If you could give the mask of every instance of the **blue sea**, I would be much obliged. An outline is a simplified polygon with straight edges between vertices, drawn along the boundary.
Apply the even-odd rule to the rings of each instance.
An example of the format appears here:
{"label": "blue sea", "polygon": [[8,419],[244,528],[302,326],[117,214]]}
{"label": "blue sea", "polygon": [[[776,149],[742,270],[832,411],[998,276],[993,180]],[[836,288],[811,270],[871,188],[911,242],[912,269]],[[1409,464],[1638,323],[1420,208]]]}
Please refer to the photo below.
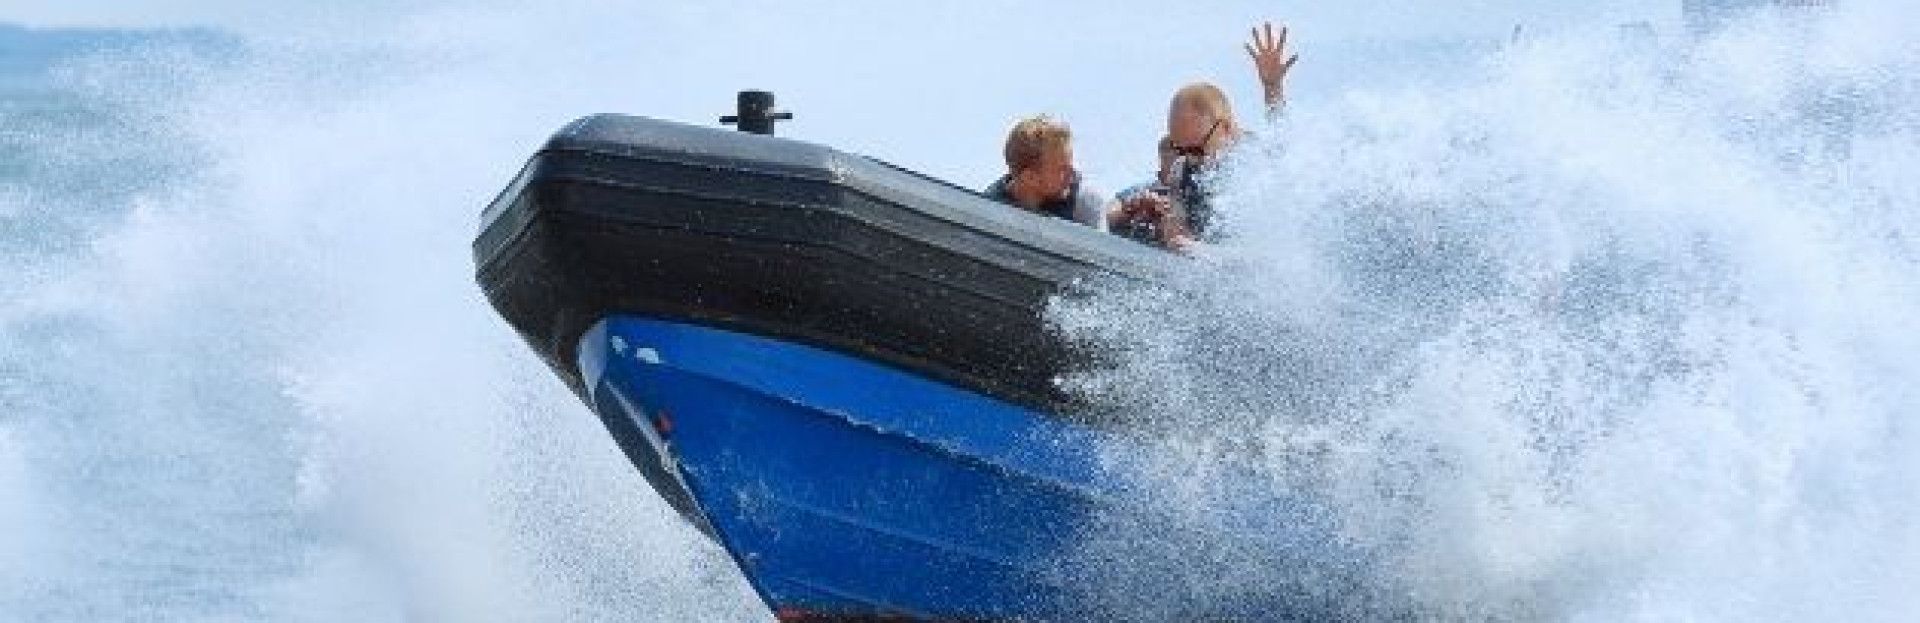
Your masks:
{"label": "blue sea", "polygon": [[[1111,367],[1060,379],[1072,391],[1133,414],[1150,434],[1114,451],[1167,492],[1157,525],[1116,522],[1084,537],[1089,581],[1142,620],[1312,575],[1230,552],[1259,523],[1209,512],[1244,486],[1314,490],[1352,543],[1382,554],[1373,587],[1438,621],[1912,620],[1920,608],[1920,429],[1920,12],[1890,0],[1747,13],[1706,27],[1677,17],[1542,11],[1539,22],[1425,28],[1430,6],[1397,18],[1313,8],[1296,26],[1303,59],[1286,116],[1261,123],[1216,183],[1233,238],[1194,258],[1200,300],[1122,289],[1054,306],[1056,326],[1124,355]],[[740,88],[772,88],[798,113],[789,135],[875,156],[973,186],[993,179],[1005,125],[1024,113],[1054,112],[1074,124],[1084,171],[1115,188],[1147,176],[1167,92],[1193,78],[1221,80],[1251,119],[1255,95],[1237,38],[1260,12],[1122,6],[979,11],[973,5],[621,8],[566,1],[547,9],[439,8],[372,14],[349,28],[0,29],[0,621],[769,621],[729,558],[660,503],[590,414],[489,309],[473,282],[469,245],[479,212],[548,133],[581,114],[614,110],[710,124]]]}

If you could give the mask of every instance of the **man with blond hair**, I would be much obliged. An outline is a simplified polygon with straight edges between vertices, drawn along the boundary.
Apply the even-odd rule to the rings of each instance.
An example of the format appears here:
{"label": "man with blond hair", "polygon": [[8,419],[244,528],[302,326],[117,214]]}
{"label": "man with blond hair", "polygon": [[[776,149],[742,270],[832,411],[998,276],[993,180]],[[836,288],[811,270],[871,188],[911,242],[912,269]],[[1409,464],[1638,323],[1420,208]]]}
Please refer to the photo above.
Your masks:
{"label": "man with blond hair", "polygon": [[1103,194],[1083,183],[1074,166],[1070,129],[1063,123],[1044,115],[1020,120],[1009,133],[1004,151],[1008,172],[984,192],[988,196],[1028,211],[1078,222],[1103,231],[1108,227],[1108,200]]}

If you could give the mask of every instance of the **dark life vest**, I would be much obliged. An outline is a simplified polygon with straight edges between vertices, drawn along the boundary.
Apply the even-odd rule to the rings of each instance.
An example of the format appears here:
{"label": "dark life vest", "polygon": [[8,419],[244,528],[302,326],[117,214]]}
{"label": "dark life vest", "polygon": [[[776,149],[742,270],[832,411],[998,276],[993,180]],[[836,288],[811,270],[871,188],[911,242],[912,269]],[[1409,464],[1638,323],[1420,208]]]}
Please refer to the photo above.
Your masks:
{"label": "dark life vest", "polygon": [[1202,166],[1181,166],[1175,188],[1176,196],[1181,206],[1185,209],[1188,229],[1195,238],[1211,241],[1213,211],[1211,190],[1199,178],[1212,167]]}
{"label": "dark life vest", "polygon": [[[1075,220],[1075,209],[1079,202],[1080,180],[1076,175],[1065,197],[1046,201],[1039,206],[1038,211],[1051,216],[1071,221]],[[1011,175],[1004,175],[987,188],[984,194],[988,197],[1022,209],[1027,209],[1017,202],[1010,192]]]}

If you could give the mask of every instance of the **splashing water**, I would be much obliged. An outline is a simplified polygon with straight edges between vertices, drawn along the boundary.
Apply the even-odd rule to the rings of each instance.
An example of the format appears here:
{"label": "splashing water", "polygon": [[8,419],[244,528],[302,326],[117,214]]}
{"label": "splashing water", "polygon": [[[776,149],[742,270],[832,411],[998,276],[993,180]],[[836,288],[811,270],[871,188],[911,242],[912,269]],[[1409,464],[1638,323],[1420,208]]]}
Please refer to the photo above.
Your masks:
{"label": "splashing water", "polygon": [[[1362,93],[1303,109],[1250,139],[1215,181],[1236,236],[1206,256],[1178,292],[1114,287],[1055,305],[1058,326],[1121,362],[1063,382],[1139,423],[1142,434],[1110,449],[1115,461],[1164,496],[1145,513],[1090,532],[1087,555],[1150,562],[1145,573],[1111,570],[1108,578],[1145,618],[1187,615],[1240,594],[1333,595],[1334,615],[1462,620],[1902,620],[1917,608],[1907,588],[1920,583],[1919,446],[1910,418],[1920,410],[1920,334],[1910,323],[1920,310],[1920,121],[1920,25],[1900,7],[1859,4],[1815,16],[1765,13],[1698,41],[1649,42],[1599,34],[1524,41],[1493,56],[1465,83]],[[1335,575],[1256,554],[1254,545],[1317,520],[1334,527],[1314,547],[1347,553],[1365,576]],[[1250,521],[1238,510],[1250,491],[1306,496],[1315,514]]]}
{"label": "splashing water", "polygon": [[[1161,492],[1150,511],[1087,535],[1092,595],[1133,616],[1176,615],[1270,591],[1331,595],[1354,617],[1405,610],[1456,619],[1894,619],[1913,609],[1917,450],[1903,416],[1915,406],[1915,279],[1915,21],[1889,2],[1850,4],[1811,25],[1762,17],[1698,44],[1629,45],[1603,37],[1545,37],[1502,51],[1470,77],[1301,102],[1284,125],[1266,128],[1219,183],[1237,239],[1202,260],[1185,292],[1116,291],[1060,304],[1060,326],[1124,356],[1122,366],[1068,381],[1141,422],[1142,435],[1113,454]],[[473,216],[547,131],[587,111],[632,109],[681,119],[716,111],[740,79],[705,55],[643,81],[621,54],[676,58],[675,38],[738,7],[618,14],[561,3],[538,14],[444,11],[334,37],[116,51],[64,68],[58,112],[0,105],[0,620],[765,620],[728,560],[656,501],[601,429],[494,318],[469,278]],[[846,69],[844,58],[930,35],[941,48],[984,40],[979,32],[913,33],[914,19],[843,7],[801,7],[793,13],[839,12],[818,30],[848,47],[778,55],[828,109],[882,96],[842,86],[848,75],[907,75],[918,60]],[[877,133],[856,113],[826,142],[922,167],[914,155],[968,146],[991,166],[1001,117],[932,137]],[[1277,519],[1332,525],[1351,560],[1314,567],[1242,543],[1273,543]],[[1017,50],[978,50],[1003,56],[961,75],[1026,99],[1034,89],[1004,89]],[[651,108],[650,83],[713,93],[710,102]],[[1261,494],[1310,495],[1312,510],[1263,516]],[[947,105],[938,89],[897,88],[910,104]],[[763,40],[804,30],[773,19],[754,27]],[[1164,84],[1137,98],[1156,114]]]}
{"label": "splashing water", "polygon": [[[29,105],[0,111],[0,155],[19,155],[18,177],[0,178],[1,246],[10,276],[0,284],[0,621],[763,620],[766,616],[724,555],[654,499],[601,429],[497,321],[472,282],[468,245],[478,208],[567,110],[520,111],[523,100],[490,92],[481,64],[383,42],[366,49],[331,42],[267,41],[245,46],[154,46],[96,55],[65,65],[54,78],[57,115]],[[518,119],[476,128],[472,119]]]}

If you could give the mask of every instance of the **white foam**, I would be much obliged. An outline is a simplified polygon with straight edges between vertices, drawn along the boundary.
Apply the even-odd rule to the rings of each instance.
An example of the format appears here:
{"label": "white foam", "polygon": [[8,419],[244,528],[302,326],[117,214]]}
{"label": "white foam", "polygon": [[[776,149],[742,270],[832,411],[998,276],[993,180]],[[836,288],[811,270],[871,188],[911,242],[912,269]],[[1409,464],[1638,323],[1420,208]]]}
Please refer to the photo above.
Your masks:
{"label": "white foam", "polygon": [[[1914,178],[1890,173],[1920,164],[1920,118],[1913,109],[1920,55],[1888,31],[1920,34],[1912,19],[1865,24],[1886,7],[1873,2],[1795,21],[1764,14],[1699,44],[1673,39],[1649,50],[1600,32],[1535,39],[1491,58],[1480,79],[1353,95],[1297,110],[1229,168],[1221,201],[1238,235],[1195,272],[1202,297],[1117,292],[1060,305],[1055,316],[1070,330],[1127,354],[1124,366],[1068,380],[1073,387],[1133,409],[1164,440],[1115,446],[1115,456],[1176,496],[1136,521],[1093,533],[1094,555],[1164,557],[1151,567],[1206,569],[1173,580],[1115,575],[1140,595],[1167,583],[1214,601],[1265,592],[1301,576],[1258,560],[1201,559],[1289,526],[1236,525],[1232,500],[1253,481],[1326,499],[1346,541],[1378,556],[1363,587],[1305,579],[1440,619],[1714,620],[1901,619],[1917,607],[1903,588],[1920,580],[1920,529],[1904,518],[1920,510],[1911,427],[1920,368],[1909,318],[1920,312]],[[1184,528],[1199,527],[1190,543],[1154,546]]]}

